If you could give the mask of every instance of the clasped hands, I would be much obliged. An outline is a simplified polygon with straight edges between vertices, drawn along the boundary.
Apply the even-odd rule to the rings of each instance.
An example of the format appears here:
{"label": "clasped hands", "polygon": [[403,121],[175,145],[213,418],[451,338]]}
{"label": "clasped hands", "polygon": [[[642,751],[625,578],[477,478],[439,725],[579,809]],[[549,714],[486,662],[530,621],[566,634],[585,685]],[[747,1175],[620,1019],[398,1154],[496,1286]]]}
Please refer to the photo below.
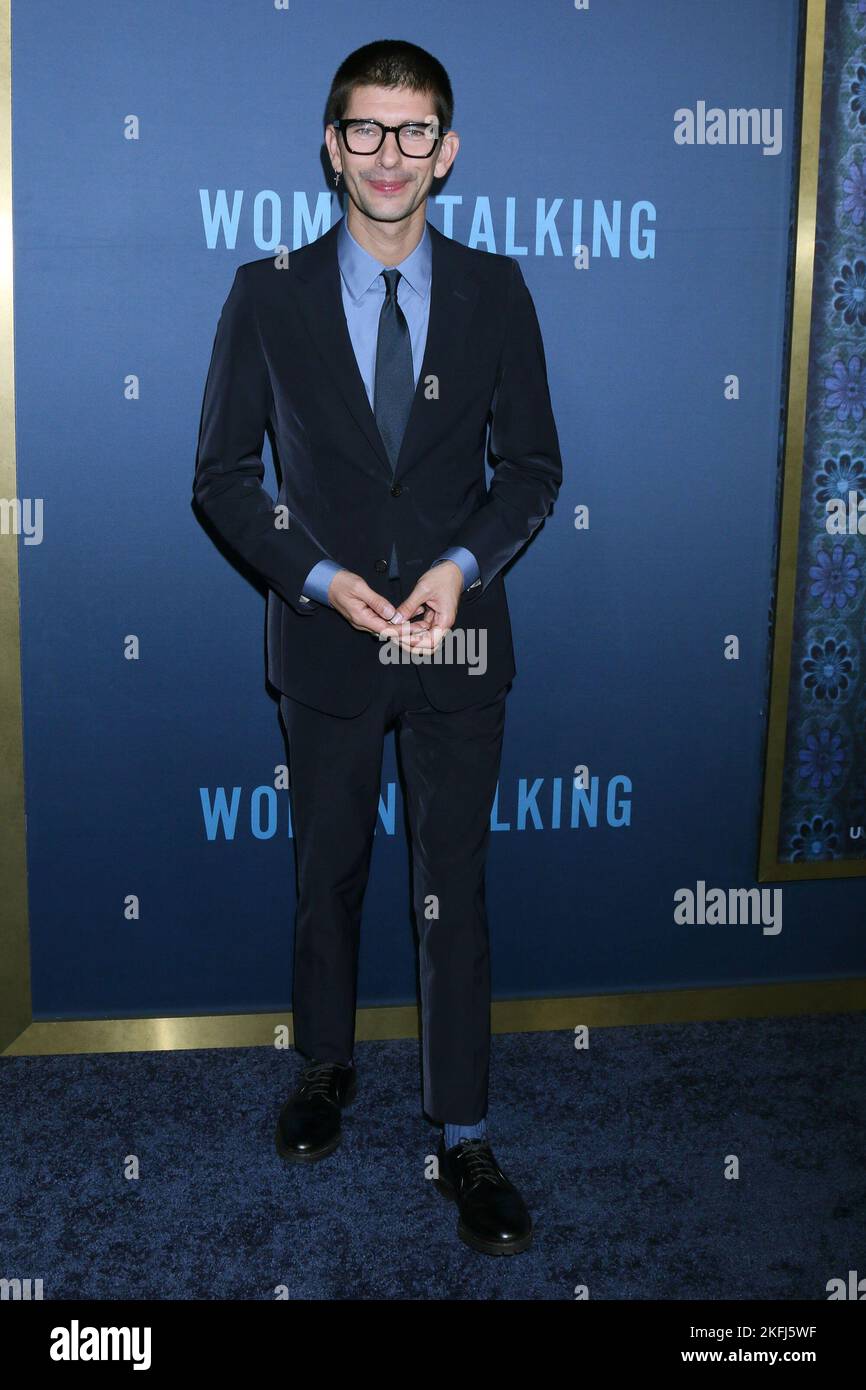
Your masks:
{"label": "clasped hands", "polygon": [[356,630],[368,632],[380,639],[390,638],[406,651],[436,651],[453,625],[464,583],[463,573],[458,565],[448,559],[423,573],[411,593],[397,609],[386,599],[374,591],[359,575],[347,570],[337,571],[330,584],[328,594],[330,604]]}

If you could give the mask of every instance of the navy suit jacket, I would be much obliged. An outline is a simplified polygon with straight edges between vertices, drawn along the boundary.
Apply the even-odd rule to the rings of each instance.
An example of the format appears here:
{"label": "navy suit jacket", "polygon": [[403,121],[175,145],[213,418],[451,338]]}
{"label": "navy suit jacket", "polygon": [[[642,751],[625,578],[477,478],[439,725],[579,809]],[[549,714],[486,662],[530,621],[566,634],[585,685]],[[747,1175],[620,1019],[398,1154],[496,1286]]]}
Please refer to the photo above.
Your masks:
{"label": "navy suit jacket", "polygon": [[[537,315],[518,263],[509,257],[465,247],[429,225],[433,253],[430,316],[423,364],[394,474],[357,366],[342,305],[337,254],[338,223],[316,241],[290,254],[285,268],[272,256],[239,265],[219,319],[204,393],[193,486],[194,503],[216,534],[267,588],[267,676],[278,691],[315,708],[348,718],[364,710],[373,696],[382,643],[356,630],[333,608],[300,602],[304,581],[316,562],[329,556],[391,598],[387,558],[396,539],[404,597],[446,548],[463,545],[477,558],[482,583],[461,595],[454,629],[486,629],[486,672],[478,674],[469,663],[421,662],[417,668],[427,699],[437,709],[454,710],[492,698],[516,673],[503,570],[541,525],[561,487],[562,465]],[[280,481],[276,504],[263,486],[262,448],[267,434]],[[494,469],[487,487],[485,457]]]}

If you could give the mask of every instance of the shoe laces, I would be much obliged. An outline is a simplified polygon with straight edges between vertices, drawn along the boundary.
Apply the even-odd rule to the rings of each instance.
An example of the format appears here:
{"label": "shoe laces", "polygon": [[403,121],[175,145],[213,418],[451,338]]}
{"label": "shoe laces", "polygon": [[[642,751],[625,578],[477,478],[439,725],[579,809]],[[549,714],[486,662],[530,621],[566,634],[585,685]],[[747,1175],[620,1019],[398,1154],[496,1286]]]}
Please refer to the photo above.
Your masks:
{"label": "shoe laces", "polygon": [[333,1085],[336,1074],[346,1069],[341,1064],[329,1062],[321,1062],[306,1067],[302,1073],[301,1089],[307,1097],[322,1096],[328,1099],[333,1099]]}
{"label": "shoe laces", "polygon": [[469,1182],[472,1186],[481,1181],[487,1181],[503,1187],[507,1182],[499,1169],[487,1140],[479,1138],[477,1139],[464,1139],[460,1141],[458,1151],[466,1166]]}

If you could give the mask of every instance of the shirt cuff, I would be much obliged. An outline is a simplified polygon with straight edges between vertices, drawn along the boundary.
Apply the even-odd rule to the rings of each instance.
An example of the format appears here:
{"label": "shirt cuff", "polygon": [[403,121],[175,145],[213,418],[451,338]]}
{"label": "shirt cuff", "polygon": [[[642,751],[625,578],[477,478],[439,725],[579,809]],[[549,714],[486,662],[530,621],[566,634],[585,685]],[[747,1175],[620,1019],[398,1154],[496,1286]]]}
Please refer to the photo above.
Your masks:
{"label": "shirt cuff", "polygon": [[463,574],[464,582],[464,590],[473,585],[480,577],[480,570],[474,555],[464,547],[452,547],[444,551],[433,565],[449,560],[457,564]]}
{"label": "shirt cuff", "polygon": [[311,599],[329,607],[328,590],[331,582],[335,574],[343,567],[331,560],[324,560],[319,562],[312,568],[305,581],[301,597],[302,601]]}

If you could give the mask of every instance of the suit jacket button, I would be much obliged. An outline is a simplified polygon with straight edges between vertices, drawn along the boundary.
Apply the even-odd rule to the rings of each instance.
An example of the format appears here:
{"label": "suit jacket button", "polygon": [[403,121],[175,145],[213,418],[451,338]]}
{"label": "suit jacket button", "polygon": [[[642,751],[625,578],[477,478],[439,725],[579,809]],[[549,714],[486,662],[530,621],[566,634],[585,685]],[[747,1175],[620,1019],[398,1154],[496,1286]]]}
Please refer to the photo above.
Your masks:
{"label": "suit jacket button", "polygon": [[374,568],[377,573],[386,573],[389,567],[387,560],[380,559],[375,562]]}
{"label": "suit jacket button", "polygon": [[392,497],[398,497],[401,495],[402,489],[401,485],[396,484],[391,487],[390,492]]}

